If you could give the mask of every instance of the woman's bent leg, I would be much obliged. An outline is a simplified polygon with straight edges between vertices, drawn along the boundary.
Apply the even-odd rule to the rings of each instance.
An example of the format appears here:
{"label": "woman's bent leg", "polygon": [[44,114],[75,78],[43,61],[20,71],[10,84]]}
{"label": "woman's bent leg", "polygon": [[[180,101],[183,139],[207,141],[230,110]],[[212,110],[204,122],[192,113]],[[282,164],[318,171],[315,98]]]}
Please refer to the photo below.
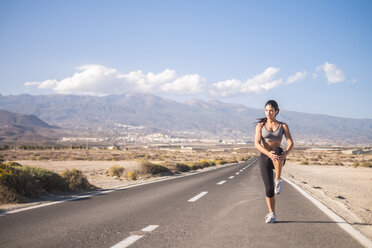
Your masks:
{"label": "woman's bent leg", "polygon": [[281,175],[284,162],[285,161],[281,161],[277,160],[278,161],[273,161],[273,163],[275,170],[275,180],[277,180],[281,179]]}
{"label": "woman's bent leg", "polygon": [[[281,179],[281,175],[283,166],[285,161],[281,160],[275,160],[274,162],[273,160],[273,165],[275,169],[275,180],[277,180]],[[275,150],[275,155],[281,155],[283,153],[283,149],[281,147],[277,147]]]}

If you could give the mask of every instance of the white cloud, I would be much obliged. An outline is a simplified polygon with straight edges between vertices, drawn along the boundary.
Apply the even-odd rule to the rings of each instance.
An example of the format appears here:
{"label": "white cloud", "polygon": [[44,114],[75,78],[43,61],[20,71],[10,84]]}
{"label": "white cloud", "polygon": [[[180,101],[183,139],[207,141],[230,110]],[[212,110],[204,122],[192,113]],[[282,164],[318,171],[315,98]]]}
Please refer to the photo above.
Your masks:
{"label": "white cloud", "polygon": [[289,84],[291,84],[295,82],[303,79],[307,76],[307,72],[305,71],[301,72],[298,72],[295,74],[291,76],[289,76],[286,83]]}
{"label": "white cloud", "polygon": [[193,94],[201,93],[205,88],[206,84],[206,80],[204,78],[197,74],[193,74],[191,75],[186,75],[179,78],[178,78],[172,82],[164,84],[161,87],[162,90],[166,92],[182,93]]}
{"label": "white cloud", "polygon": [[70,94],[81,94],[100,95],[117,94],[131,91],[148,93],[163,92],[169,92],[183,94],[188,94],[199,93],[204,90],[205,86],[206,80],[197,74],[190,75],[186,75],[179,77],[174,70],[167,69],[162,72],[157,74],[150,72],[145,74],[141,71],[133,71],[126,74],[121,73],[115,69],[106,67],[101,65],[85,65],[77,68],[80,71],[75,73],[70,77],[65,78],[59,81],[55,79],[46,80],[41,82],[27,82],[23,85],[28,86],[36,85],[40,88],[49,88],[57,93]]}
{"label": "white cloud", "polygon": [[343,71],[337,68],[338,67],[334,64],[331,64],[327,62],[324,63],[326,64],[321,65],[316,69],[319,70],[323,70],[327,79],[328,83],[336,83],[341,82],[345,80],[345,77]]}
{"label": "white cloud", "polygon": [[283,79],[274,80],[273,78],[278,72],[280,68],[269,67],[262,73],[257,75],[253,78],[249,79],[244,82],[234,79],[223,81],[218,82],[212,85],[210,91],[213,95],[226,96],[238,94],[258,93],[260,92],[269,90],[276,87],[282,83]]}

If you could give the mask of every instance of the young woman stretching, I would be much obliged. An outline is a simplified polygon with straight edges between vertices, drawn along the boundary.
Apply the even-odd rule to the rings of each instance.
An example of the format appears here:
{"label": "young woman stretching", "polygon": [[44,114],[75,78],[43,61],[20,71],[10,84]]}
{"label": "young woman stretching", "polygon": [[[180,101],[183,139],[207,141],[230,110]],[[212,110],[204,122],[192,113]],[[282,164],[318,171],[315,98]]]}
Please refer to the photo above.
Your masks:
{"label": "young woman stretching", "polygon": [[[287,124],[277,121],[276,116],[279,112],[279,110],[277,102],[273,100],[269,100],[265,106],[265,118],[260,118],[256,126],[255,139],[255,146],[260,152],[260,170],[264,182],[266,193],[266,199],[269,211],[269,212],[265,217],[265,223],[276,223],[275,204],[275,200],[274,193],[278,194],[283,190],[281,175],[282,168],[289,153],[293,147],[293,141],[290,134],[289,129]],[[283,135],[284,134],[288,145],[285,151],[280,147]],[[275,186],[273,179],[273,171],[275,168]]]}

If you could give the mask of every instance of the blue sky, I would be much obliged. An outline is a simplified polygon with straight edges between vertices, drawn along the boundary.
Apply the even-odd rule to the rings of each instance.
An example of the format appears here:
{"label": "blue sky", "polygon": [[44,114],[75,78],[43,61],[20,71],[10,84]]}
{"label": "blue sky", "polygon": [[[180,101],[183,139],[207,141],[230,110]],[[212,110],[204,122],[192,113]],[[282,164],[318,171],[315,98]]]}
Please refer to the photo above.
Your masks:
{"label": "blue sky", "polygon": [[194,98],[206,100],[218,99],[225,102],[238,103],[255,108],[261,108],[269,98],[277,100],[281,109],[354,118],[372,118],[371,96],[372,38],[372,1],[190,1],[94,1],[8,1],[0,0],[0,93],[4,95],[33,94],[81,94],[102,95],[132,92],[149,93],[182,101]]}

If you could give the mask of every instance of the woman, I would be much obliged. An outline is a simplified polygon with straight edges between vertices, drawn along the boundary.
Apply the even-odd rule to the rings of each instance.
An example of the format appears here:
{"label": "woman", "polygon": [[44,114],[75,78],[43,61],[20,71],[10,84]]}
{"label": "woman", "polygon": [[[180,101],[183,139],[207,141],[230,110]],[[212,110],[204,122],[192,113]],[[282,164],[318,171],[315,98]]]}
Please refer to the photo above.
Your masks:
{"label": "woman", "polygon": [[[266,201],[268,206],[269,212],[265,217],[265,223],[276,223],[275,204],[275,200],[274,193],[278,194],[283,190],[281,175],[282,168],[289,153],[293,147],[293,141],[290,134],[289,129],[287,124],[277,121],[276,117],[279,112],[279,110],[277,102],[273,100],[269,100],[265,106],[265,118],[260,118],[256,126],[255,139],[255,146],[260,152],[260,169],[266,191]],[[285,151],[280,147],[283,134],[284,134],[288,144]],[[275,168],[275,186],[273,179],[273,171]]]}

